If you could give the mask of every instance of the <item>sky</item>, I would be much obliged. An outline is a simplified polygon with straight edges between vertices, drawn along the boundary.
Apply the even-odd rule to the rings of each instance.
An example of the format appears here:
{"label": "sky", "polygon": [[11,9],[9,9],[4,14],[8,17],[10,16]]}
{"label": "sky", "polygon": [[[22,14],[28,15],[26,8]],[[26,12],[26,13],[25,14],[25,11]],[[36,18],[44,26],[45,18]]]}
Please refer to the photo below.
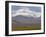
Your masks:
{"label": "sky", "polygon": [[[12,5],[12,9],[11,10],[12,10],[12,15],[14,17],[18,15],[29,16],[30,15],[30,17],[40,17],[40,15],[41,13],[40,13],[41,12],[41,7],[36,7],[36,6],[15,6],[15,5]],[[23,13],[23,9],[25,9],[27,11],[26,13]],[[22,11],[22,12],[21,11]],[[20,12],[21,12],[21,13]],[[25,14],[25,15],[24,15]],[[35,16],[34,16],[35,15]]]}
{"label": "sky", "polygon": [[[30,9],[31,11],[40,12],[41,12],[41,7],[33,6],[25,6],[26,7]],[[13,5],[10,7],[12,7],[11,11],[15,11],[21,9],[21,7],[24,7],[22,6],[17,6]]]}

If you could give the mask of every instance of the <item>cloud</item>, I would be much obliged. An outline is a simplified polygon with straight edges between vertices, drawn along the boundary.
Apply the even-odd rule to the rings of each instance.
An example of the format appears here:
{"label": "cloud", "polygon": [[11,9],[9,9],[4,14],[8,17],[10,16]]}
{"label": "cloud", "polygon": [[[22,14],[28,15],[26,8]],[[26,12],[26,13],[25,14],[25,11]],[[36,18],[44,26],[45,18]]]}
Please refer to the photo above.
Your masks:
{"label": "cloud", "polygon": [[22,8],[20,9],[14,12],[16,13],[12,14],[12,17],[14,17],[18,15],[20,15],[28,17],[32,17],[37,18],[41,16],[41,13],[39,12],[37,12],[29,10],[29,8]]}

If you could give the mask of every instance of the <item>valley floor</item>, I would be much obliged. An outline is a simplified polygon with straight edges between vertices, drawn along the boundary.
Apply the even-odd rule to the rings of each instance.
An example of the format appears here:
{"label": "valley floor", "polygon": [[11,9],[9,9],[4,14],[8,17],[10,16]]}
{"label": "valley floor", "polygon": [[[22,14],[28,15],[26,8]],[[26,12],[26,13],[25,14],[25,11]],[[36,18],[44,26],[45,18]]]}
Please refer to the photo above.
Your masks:
{"label": "valley floor", "polygon": [[41,28],[41,24],[40,23],[32,24],[28,26],[27,26],[24,24],[20,26],[18,22],[18,25],[15,21],[15,23],[12,23],[12,31],[18,31],[29,30],[40,30]]}

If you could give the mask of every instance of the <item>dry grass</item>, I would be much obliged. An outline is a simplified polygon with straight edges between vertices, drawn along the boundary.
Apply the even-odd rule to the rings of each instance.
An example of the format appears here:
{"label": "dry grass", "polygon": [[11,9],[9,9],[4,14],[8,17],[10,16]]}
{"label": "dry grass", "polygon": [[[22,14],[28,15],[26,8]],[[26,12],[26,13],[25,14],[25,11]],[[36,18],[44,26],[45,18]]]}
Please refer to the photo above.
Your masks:
{"label": "dry grass", "polygon": [[30,26],[15,26],[17,25],[13,23],[12,26],[12,31],[17,31],[28,30],[40,30],[41,28],[41,24],[33,24]]}

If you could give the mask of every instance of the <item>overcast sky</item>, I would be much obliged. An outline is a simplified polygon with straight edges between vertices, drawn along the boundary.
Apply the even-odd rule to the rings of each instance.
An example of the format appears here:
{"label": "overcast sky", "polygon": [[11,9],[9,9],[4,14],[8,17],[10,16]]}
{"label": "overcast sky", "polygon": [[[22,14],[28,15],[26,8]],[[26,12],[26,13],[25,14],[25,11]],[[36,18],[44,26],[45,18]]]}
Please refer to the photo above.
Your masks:
{"label": "overcast sky", "polygon": [[[32,11],[41,12],[41,7],[33,6],[25,6],[26,7],[30,9]],[[22,6],[18,6],[12,5],[11,8],[12,8],[11,11],[15,11],[21,9],[21,7],[24,7]]]}
{"label": "overcast sky", "polygon": [[[20,14],[24,15],[25,14],[25,16],[29,16],[29,15],[33,17],[37,16],[35,17],[40,17],[41,12],[40,14],[41,11],[41,7],[38,7],[34,6],[36,7],[32,6],[17,6],[13,5],[11,6],[12,10],[11,8],[13,17],[18,15],[22,15]],[[27,9],[24,11],[28,11],[26,13],[21,13],[19,12],[24,10],[22,9]],[[34,15],[35,15],[36,16],[34,16]]]}

